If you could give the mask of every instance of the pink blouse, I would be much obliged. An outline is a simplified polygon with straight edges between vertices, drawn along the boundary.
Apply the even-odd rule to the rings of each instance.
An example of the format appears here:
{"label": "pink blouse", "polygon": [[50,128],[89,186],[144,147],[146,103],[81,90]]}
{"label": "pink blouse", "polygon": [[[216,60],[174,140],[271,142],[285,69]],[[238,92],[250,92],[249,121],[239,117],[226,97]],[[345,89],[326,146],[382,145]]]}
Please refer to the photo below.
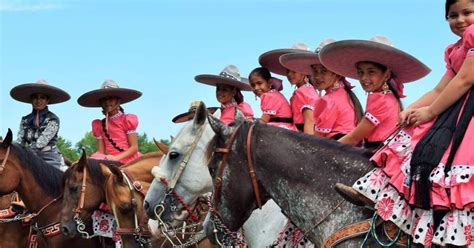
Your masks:
{"label": "pink blouse", "polygon": [[320,97],[316,93],[314,87],[308,83],[301,86],[294,91],[292,96],[290,99],[290,104],[293,115],[293,122],[295,125],[300,124],[304,124],[303,111],[306,108],[310,109],[314,111],[316,102]]}
{"label": "pink blouse", "polygon": [[344,86],[326,91],[326,95],[320,98],[316,103],[317,108],[314,112],[315,126],[315,131],[326,137],[331,137],[337,134],[347,134],[353,130],[356,126],[356,116],[353,104],[351,101],[350,97],[344,88]]}
{"label": "pink blouse", "polygon": [[365,118],[371,122],[375,127],[373,131],[366,139],[370,142],[377,142],[384,141],[395,129],[397,124],[400,111],[400,105],[396,97],[391,93],[375,92],[371,92],[368,97],[366,107]]}
{"label": "pink blouse", "polygon": [[227,125],[233,122],[234,120],[235,115],[235,111],[237,107],[241,110],[246,118],[249,119],[253,118],[254,116],[251,106],[248,103],[244,102],[238,104],[235,102],[230,103],[225,105],[221,105],[221,115],[220,120],[225,124]]}
{"label": "pink blouse", "polygon": [[[261,95],[261,109],[263,114],[269,115],[273,118],[286,118],[291,121],[292,117],[292,113],[291,108],[287,100],[279,91],[275,90],[271,90]],[[292,121],[291,123],[285,122],[271,121],[267,124],[271,125],[284,128],[291,130],[296,131],[296,127],[294,125]]]}
{"label": "pink blouse", "polygon": [[454,71],[457,73],[460,69],[464,61],[467,56],[474,56],[474,25],[471,24],[468,28],[464,31],[463,36],[460,40],[455,43],[448,46],[445,51],[445,59],[447,70],[445,74],[453,78],[455,74]]}
{"label": "pink blouse", "polygon": [[[108,117],[108,129],[107,131],[110,137],[116,145],[118,147],[126,151],[130,146],[128,142],[128,134],[136,133],[136,129],[138,125],[138,117],[133,114],[125,114],[120,112],[115,115]],[[102,139],[104,143],[107,154],[116,155],[122,152],[113,146],[109,140],[105,135],[103,127],[102,120],[97,119],[92,121],[92,131],[94,136],[98,139]],[[125,163],[129,162],[141,156],[141,153],[138,152],[126,158],[119,161]],[[105,159],[105,157],[99,157],[95,154],[94,158]]]}

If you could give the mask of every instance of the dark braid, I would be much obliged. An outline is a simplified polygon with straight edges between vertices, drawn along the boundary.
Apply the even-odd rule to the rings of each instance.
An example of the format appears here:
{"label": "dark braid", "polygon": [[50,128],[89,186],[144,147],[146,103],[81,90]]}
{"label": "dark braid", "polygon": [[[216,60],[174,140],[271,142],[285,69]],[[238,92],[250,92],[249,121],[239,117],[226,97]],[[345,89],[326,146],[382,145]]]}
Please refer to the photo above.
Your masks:
{"label": "dark braid", "polygon": [[113,141],[108,132],[106,126],[106,120],[107,116],[106,118],[102,119],[102,127],[105,135],[107,139],[112,145],[115,149],[121,152],[124,152],[124,149],[120,147]]}

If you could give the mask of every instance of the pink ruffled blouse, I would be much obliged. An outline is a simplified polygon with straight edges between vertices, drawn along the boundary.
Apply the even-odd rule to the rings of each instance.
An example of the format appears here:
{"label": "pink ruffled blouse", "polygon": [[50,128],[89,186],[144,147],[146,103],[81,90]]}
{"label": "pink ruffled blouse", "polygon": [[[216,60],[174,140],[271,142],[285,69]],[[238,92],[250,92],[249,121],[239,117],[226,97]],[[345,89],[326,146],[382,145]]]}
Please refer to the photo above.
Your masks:
{"label": "pink ruffled blouse", "polygon": [[341,87],[328,90],[324,96],[318,99],[316,103],[317,108],[314,112],[315,127],[315,131],[326,137],[331,137],[337,134],[347,134],[353,130],[356,126],[356,116],[353,104],[343,85]]}
{"label": "pink ruffled blouse", "polygon": [[293,115],[293,123],[296,125],[300,124],[304,124],[303,111],[306,108],[310,109],[314,111],[315,109],[316,101],[320,98],[316,93],[315,88],[310,84],[308,83],[301,86],[294,91],[292,96],[290,99],[290,104]]}
{"label": "pink ruffled blouse", "polygon": [[366,105],[366,111],[364,117],[372,123],[376,127],[373,131],[366,139],[370,142],[377,142],[384,141],[395,129],[398,122],[399,115],[400,111],[400,105],[396,97],[391,93],[373,92],[369,94]]}
{"label": "pink ruffled blouse", "polygon": [[234,120],[235,115],[235,111],[237,107],[243,112],[244,116],[248,119],[252,119],[254,116],[253,111],[251,107],[248,103],[244,102],[237,104],[237,102],[233,102],[225,105],[221,105],[221,115],[220,120],[227,125],[233,122]]}
{"label": "pink ruffled blouse", "polygon": [[457,72],[459,71],[466,57],[470,56],[474,56],[474,25],[471,24],[468,28],[464,31],[463,36],[460,40],[455,43],[448,46],[445,51],[445,60],[447,69],[445,74],[453,78],[455,75],[454,71]]}
{"label": "pink ruffled blouse", "polygon": [[[135,133],[138,125],[138,117],[133,114],[125,114],[120,112],[115,115],[108,117],[108,129],[107,131],[110,137],[116,145],[126,151],[130,146],[128,142],[128,134]],[[122,152],[113,146],[109,140],[105,135],[103,127],[102,120],[97,119],[92,121],[92,131],[94,136],[98,139],[102,139],[104,143],[107,154],[116,155]],[[138,152],[128,157],[119,161],[125,163],[129,162],[141,156],[141,153]],[[105,159],[103,153],[101,158],[100,154],[95,154],[93,158],[101,159]]]}
{"label": "pink ruffled blouse", "polygon": [[[271,115],[271,118],[285,118],[291,121],[292,117],[292,111],[290,105],[288,101],[279,91],[275,90],[271,90],[261,95],[261,110],[263,114]],[[296,128],[293,123],[277,121],[271,121],[267,124],[271,125],[284,128],[291,130],[296,131]]]}

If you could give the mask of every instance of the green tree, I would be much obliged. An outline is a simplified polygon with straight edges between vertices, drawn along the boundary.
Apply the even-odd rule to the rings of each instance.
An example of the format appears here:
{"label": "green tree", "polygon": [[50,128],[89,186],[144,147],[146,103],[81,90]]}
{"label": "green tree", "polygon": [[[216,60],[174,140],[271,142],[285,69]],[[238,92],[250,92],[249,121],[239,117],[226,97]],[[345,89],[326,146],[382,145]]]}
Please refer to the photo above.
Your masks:
{"label": "green tree", "polygon": [[72,143],[69,141],[60,136],[58,136],[57,142],[56,144],[59,150],[64,157],[70,161],[76,161],[78,158],[79,160],[79,155],[77,152],[77,150],[72,147]]}
{"label": "green tree", "polygon": [[97,141],[95,137],[93,136],[92,132],[87,132],[83,138],[76,144],[77,151],[80,155],[82,153],[82,149],[84,149],[85,150],[87,155],[89,156],[95,152],[97,151]]}

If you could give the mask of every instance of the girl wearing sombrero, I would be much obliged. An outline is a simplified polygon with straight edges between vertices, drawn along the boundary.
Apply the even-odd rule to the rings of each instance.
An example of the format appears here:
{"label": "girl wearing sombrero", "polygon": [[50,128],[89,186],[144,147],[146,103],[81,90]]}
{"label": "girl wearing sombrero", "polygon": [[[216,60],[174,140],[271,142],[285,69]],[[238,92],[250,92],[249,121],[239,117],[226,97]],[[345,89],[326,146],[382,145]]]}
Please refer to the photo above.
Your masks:
{"label": "girl wearing sombrero", "polygon": [[259,61],[260,65],[266,68],[271,72],[280,75],[287,76],[287,78],[291,84],[297,87],[290,99],[290,104],[293,116],[293,122],[299,131],[309,134],[314,134],[314,116],[315,104],[318,98],[319,98],[313,86],[309,83],[309,79],[307,75],[285,68],[279,61],[279,57],[285,54],[299,52],[309,52],[307,45],[301,43],[297,43],[290,49],[277,49],[266,52],[259,57]]}
{"label": "girl wearing sombrero", "polygon": [[[447,0],[445,16],[453,33],[462,38],[456,42],[448,46],[445,52],[446,71],[437,86],[409,106],[400,116],[400,122],[408,126],[402,130],[382,149],[377,152],[371,159],[378,168],[361,179],[353,186],[357,194],[352,194],[350,190],[346,191],[348,197],[358,198],[360,193],[375,202],[378,213],[382,218],[393,222],[405,232],[411,234],[414,242],[430,247],[433,243],[440,246],[473,247],[474,181],[474,156],[473,149],[474,123],[473,119],[474,111],[474,0]],[[378,178],[378,184],[365,184],[364,180],[372,180]],[[371,194],[372,189],[377,194]]]}
{"label": "girl wearing sombrero", "polygon": [[90,157],[92,158],[110,160],[126,163],[135,159],[141,156],[138,150],[138,139],[137,135],[138,117],[133,114],[125,113],[121,105],[132,101],[140,97],[142,93],[132,89],[120,88],[116,82],[112,80],[106,80],[102,85],[100,89],[90,91],[80,96],[77,101],[81,106],[88,107],[98,107],[102,108],[102,112],[106,117],[102,119],[97,119],[92,121],[92,132],[97,140],[97,152]]}
{"label": "girl wearing sombrero", "polygon": [[352,91],[353,86],[343,77],[329,70],[322,65],[319,56],[319,51],[326,45],[336,41],[332,39],[327,39],[322,41],[314,53],[305,52],[303,53],[291,53],[280,56],[280,63],[289,70],[296,71],[307,75],[311,75],[314,87],[321,91],[325,91],[325,95],[318,99],[316,103],[317,107],[314,112],[315,130],[315,135],[336,139],[338,139],[351,132],[362,118],[362,107],[357,97]]}
{"label": "girl wearing sombrero", "polygon": [[39,80],[35,83],[22,84],[13,88],[10,92],[11,97],[18,101],[31,104],[33,108],[32,112],[21,119],[20,128],[18,133],[17,142],[27,147],[49,164],[59,169],[64,169],[64,160],[56,145],[57,141],[60,124],[59,118],[52,112],[48,110],[48,105],[64,102],[70,99],[69,94],[63,90],[53,86],[49,85],[47,81],[43,80]]}
{"label": "girl wearing sombrero", "polygon": [[221,114],[220,119],[223,123],[228,124],[232,123],[234,120],[236,110],[239,109],[247,119],[253,119],[253,111],[250,105],[244,101],[244,98],[241,91],[251,91],[252,89],[248,83],[248,80],[240,77],[239,69],[234,65],[228,65],[221,71],[219,75],[205,74],[198,75],[194,78],[197,82],[209,85],[216,86],[216,97],[221,106]]}

